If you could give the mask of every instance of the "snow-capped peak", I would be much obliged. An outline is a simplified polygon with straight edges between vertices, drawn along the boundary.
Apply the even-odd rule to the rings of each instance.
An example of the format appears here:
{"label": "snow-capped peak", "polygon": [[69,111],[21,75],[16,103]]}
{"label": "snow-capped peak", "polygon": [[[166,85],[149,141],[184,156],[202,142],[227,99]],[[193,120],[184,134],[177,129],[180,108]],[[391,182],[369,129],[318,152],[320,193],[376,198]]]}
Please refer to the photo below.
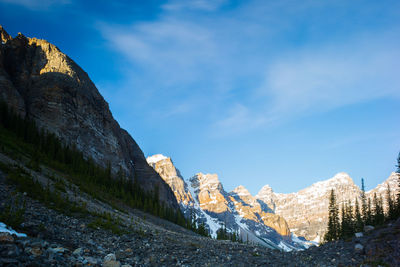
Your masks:
{"label": "snow-capped peak", "polygon": [[271,198],[274,193],[272,188],[267,184],[268,185],[263,186],[260,191],[259,191],[255,197],[258,199],[269,198]]}
{"label": "snow-capped peak", "polygon": [[246,196],[251,195],[250,192],[243,186],[241,185],[237,187],[232,191],[235,193],[239,196]]}
{"label": "snow-capped peak", "polygon": [[167,159],[167,157],[161,154],[157,154],[152,156],[147,157],[147,160],[148,164],[154,164],[162,160]]}

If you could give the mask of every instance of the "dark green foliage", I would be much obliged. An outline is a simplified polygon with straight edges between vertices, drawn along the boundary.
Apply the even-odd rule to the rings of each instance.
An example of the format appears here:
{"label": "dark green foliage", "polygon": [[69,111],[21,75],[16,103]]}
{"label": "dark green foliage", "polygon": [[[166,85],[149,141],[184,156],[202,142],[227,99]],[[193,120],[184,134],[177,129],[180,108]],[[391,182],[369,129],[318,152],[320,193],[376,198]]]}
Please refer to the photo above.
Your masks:
{"label": "dark green foliage", "polygon": [[365,187],[364,180],[365,179],[361,178],[361,211],[364,224],[366,224],[368,220],[368,208],[367,201],[365,193]]}
{"label": "dark green foliage", "polygon": [[340,235],[340,239],[346,239],[353,236],[353,235],[355,231],[355,227],[353,214],[352,207],[350,202],[346,202],[348,203],[342,205],[341,214],[341,220]]}
{"label": "dark green foliage", "polygon": [[0,211],[0,222],[2,222],[10,226],[15,229],[19,229],[24,220],[25,210],[26,205],[25,201],[21,201],[20,195],[17,196],[12,198],[12,200],[10,204],[5,205],[4,209]]}
{"label": "dark green foliage", "polygon": [[25,192],[31,197],[40,201],[50,208],[67,214],[74,213],[79,213],[86,212],[86,209],[82,208],[82,207],[68,201],[63,198],[58,191],[50,189],[49,185],[44,186],[37,181],[32,178],[32,176],[19,166],[15,166],[8,174],[7,181],[15,185],[16,185],[18,191],[23,193]]}
{"label": "dark green foliage", "polygon": [[234,242],[242,242],[241,238],[239,233],[234,231],[232,232],[227,230],[224,223],[217,231],[217,237],[215,237],[219,240],[230,240]]}
{"label": "dark green foliage", "polygon": [[329,203],[329,211],[328,228],[324,238],[325,241],[331,241],[336,240],[339,238],[340,230],[339,219],[338,208],[336,202],[336,198],[334,190],[332,189],[331,191]]}
{"label": "dark green foliage", "polygon": [[200,235],[208,237],[212,237],[211,236],[209,232],[204,223],[197,220],[194,210],[191,209],[190,211],[189,218],[188,217],[186,223],[185,227],[190,230],[199,234]]}
{"label": "dark green foliage", "polygon": [[398,185],[399,191],[397,195],[395,207],[395,217],[398,218],[400,217],[400,151],[397,158],[396,172],[398,175]]}
{"label": "dark green foliage", "polygon": [[365,224],[369,225],[373,224],[373,216],[371,200],[372,199],[368,198],[367,205],[367,213],[366,220]]}
{"label": "dark green foliage", "polygon": [[364,223],[363,219],[360,212],[359,203],[357,198],[356,197],[355,204],[355,220],[354,224],[355,232],[361,232],[363,231]]}
{"label": "dark green foliage", "polygon": [[109,230],[115,234],[120,235],[127,233],[127,231],[123,230],[120,226],[120,222],[117,220],[112,218],[110,214],[106,213],[101,215],[97,214],[96,215],[97,218],[87,225],[91,228],[94,229],[100,228],[104,229]]}
{"label": "dark green foliage", "polygon": [[[99,166],[90,158],[85,158],[83,154],[74,146],[67,146],[55,135],[38,128],[33,120],[26,118],[22,118],[14,112],[8,108],[6,103],[0,101],[0,149],[5,153],[12,157],[20,159],[22,155],[30,159],[27,165],[33,170],[40,171],[40,164],[49,166],[65,174],[70,181],[78,186],[82,190],[96,198],[109,203],[113,206],[117,206],[121,204],[136,208],[171,221],[182,226],[187,226],[186,221],[181,212],[168,207],[159,201],[157,188],[152,192],[148,193],[143,191],[137,182],[126,178],[120,170],[114,177],[111,171],[111,165],[108,163],[106,168]],[[66,204],[56,192],[52,194],[48,193],[51,190],[44,190],[36,181],[21,172],[17,174],[10,173],[9,179],[18,185],[19,189],[29,193],[38,196],[37,193],[43,194],[40,198],[48,203],[53,203],[55,209],[62,208]],[[65,185],[60,181],[54,185],[60,191],[65,191]]]}
{"label": "dark green foliage", "polygon": [[396,208],[394,200],[391,191],[390,186],[391,185],[387,184],[386,199],[388,206],[388,210],[387,219],[390,220],[396,219]]}
{"label": "dark green foliage", "polygon": [[382,198],[378,198],[375,192],[373,199],[373,217],[372,222],[373,220],[373,225],[379,225],[383,224],[385,218],[384,216]]}

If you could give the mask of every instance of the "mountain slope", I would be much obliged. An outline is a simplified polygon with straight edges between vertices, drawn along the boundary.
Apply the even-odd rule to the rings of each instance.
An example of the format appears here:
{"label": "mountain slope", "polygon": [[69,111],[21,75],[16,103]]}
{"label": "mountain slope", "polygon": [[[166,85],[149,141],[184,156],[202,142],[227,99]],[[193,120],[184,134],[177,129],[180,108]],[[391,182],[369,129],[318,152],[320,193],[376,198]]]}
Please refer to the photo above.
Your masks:
{"label": "mountain slope", "polygon": [[70,146],[74,146],[103,167],[110,167],[113,173],[117,173],[120,169],[129,179],[136,179],[144,190],[151,191],[158,187],[160,200],[177,210],[178,206],[171,190],[154,170],[148,165],[141,149],[128,133],[120,127],[113,117],[106,102],[100,94],[88,75],[72,60],[55,46],[44,40],[26,37],[21,34],[14,38],[10,37],[4,29],[0,27],[1,44],[0,49],[0,100],[4,101],[21,115],[35,120],[38,126],[55,134]]}

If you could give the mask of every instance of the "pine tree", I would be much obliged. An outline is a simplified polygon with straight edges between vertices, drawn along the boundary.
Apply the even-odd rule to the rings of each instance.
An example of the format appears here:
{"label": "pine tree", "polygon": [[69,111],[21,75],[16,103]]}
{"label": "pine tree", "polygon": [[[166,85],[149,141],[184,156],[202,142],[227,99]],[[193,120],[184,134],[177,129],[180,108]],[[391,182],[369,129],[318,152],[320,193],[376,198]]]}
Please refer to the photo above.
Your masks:
{"label": "pine tree", "polygon": [[387,220],[391,220],[395,219],[396,208],[395,205],[394,200],[393,200],[391,191],[390,186],[388,183],[387,186],[386,199],[388,206]]}
{"label": "pine tree", "polygon": [[366,218],[366,222],[365,224],[367,225],[371,225],[373,223],[373,219],[372,208],[371,200],[372,199],[368,198],[367,207]]}
{"label": "pine tree", "polygon": [[343,203],[342,206],[342,211],[341,226],[340,237],[341,239],[345,239],[351,237],[354,233],[354,223],[352,206],[350,201],[346,202],[348,203]]}
{"label": "pine tree", "polygon": [[361,211],[364,224],[367,224],[368,216],[368,209],[367,202],[366,198],[365,191],[364,179],[362,177],[361,181],[362,185],[361,186]]}
{"label": "pine tree", "polygon": [[400,152],[399,152],[397,160],[397,164],[396,167],[397,167],[396,171],[398,178],[398,190],[396,204],[395,212],[395,216],[396,218],[400,217]]}
{"label": "pine tree", "polygon": [[374,193],[373,202],[374,207],[373,212],[373,224],[376,225],[381,225],[384,221],[384,216],[382,204],[382,199],[381,195],[379,199],[376,194],[377,193]]}
{"label": "pine tree", "polygon": [[356,232],[360,232],[363,231],[364,223],[361,215],[359,205],[357,197],[355,200],[355,230]]}
{"label": "pine tree", "polygon": [[326,242],[327,241],[331,241],[336,240],[339,238],[339,222],[338,209],[336,203],[336,198],[334,190],[332,188],[329,201],[329,211],[328,228],[324,238]]}

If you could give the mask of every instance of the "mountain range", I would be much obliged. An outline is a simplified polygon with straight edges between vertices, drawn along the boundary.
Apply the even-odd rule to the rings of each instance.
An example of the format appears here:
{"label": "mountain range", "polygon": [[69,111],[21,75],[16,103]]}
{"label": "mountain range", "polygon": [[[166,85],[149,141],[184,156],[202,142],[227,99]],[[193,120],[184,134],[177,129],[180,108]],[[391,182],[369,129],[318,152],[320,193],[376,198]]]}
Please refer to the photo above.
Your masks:
{"label": "mountain range", "polygon": [[[231,192],[225,191],[216,174],[207,174],[199,173],[186,180],[182,176],[169,157],[158,154],[147,158],[148,164],[154,168],[171,188],[182,210],[188,217],[190,213],[194,213],[200,222],[204,222],[212,235],[216,236],[217,230],[223,226],[233,232],[239,231],[244,239],[267,246],[277,247],[285,250],[302,249],[321,242],[327,228],[329,197],[331,189],[335,190],[337,197],[337,201],[339,205],[349,200],[354,204],[356,197],[360,202],[361,190],[347,173],[342,172],[327,180],[316,183],[298,192],[287,194],[275,193],[269,185],[263,186],[256,196],[252,196],[244,186],[240,185]],[[385,197],[388,183],[394,195],[398,190],[398,174],[392,173],[387,180],[372,190],[366,192],[366,196],[372,198],[374,193]]]}

